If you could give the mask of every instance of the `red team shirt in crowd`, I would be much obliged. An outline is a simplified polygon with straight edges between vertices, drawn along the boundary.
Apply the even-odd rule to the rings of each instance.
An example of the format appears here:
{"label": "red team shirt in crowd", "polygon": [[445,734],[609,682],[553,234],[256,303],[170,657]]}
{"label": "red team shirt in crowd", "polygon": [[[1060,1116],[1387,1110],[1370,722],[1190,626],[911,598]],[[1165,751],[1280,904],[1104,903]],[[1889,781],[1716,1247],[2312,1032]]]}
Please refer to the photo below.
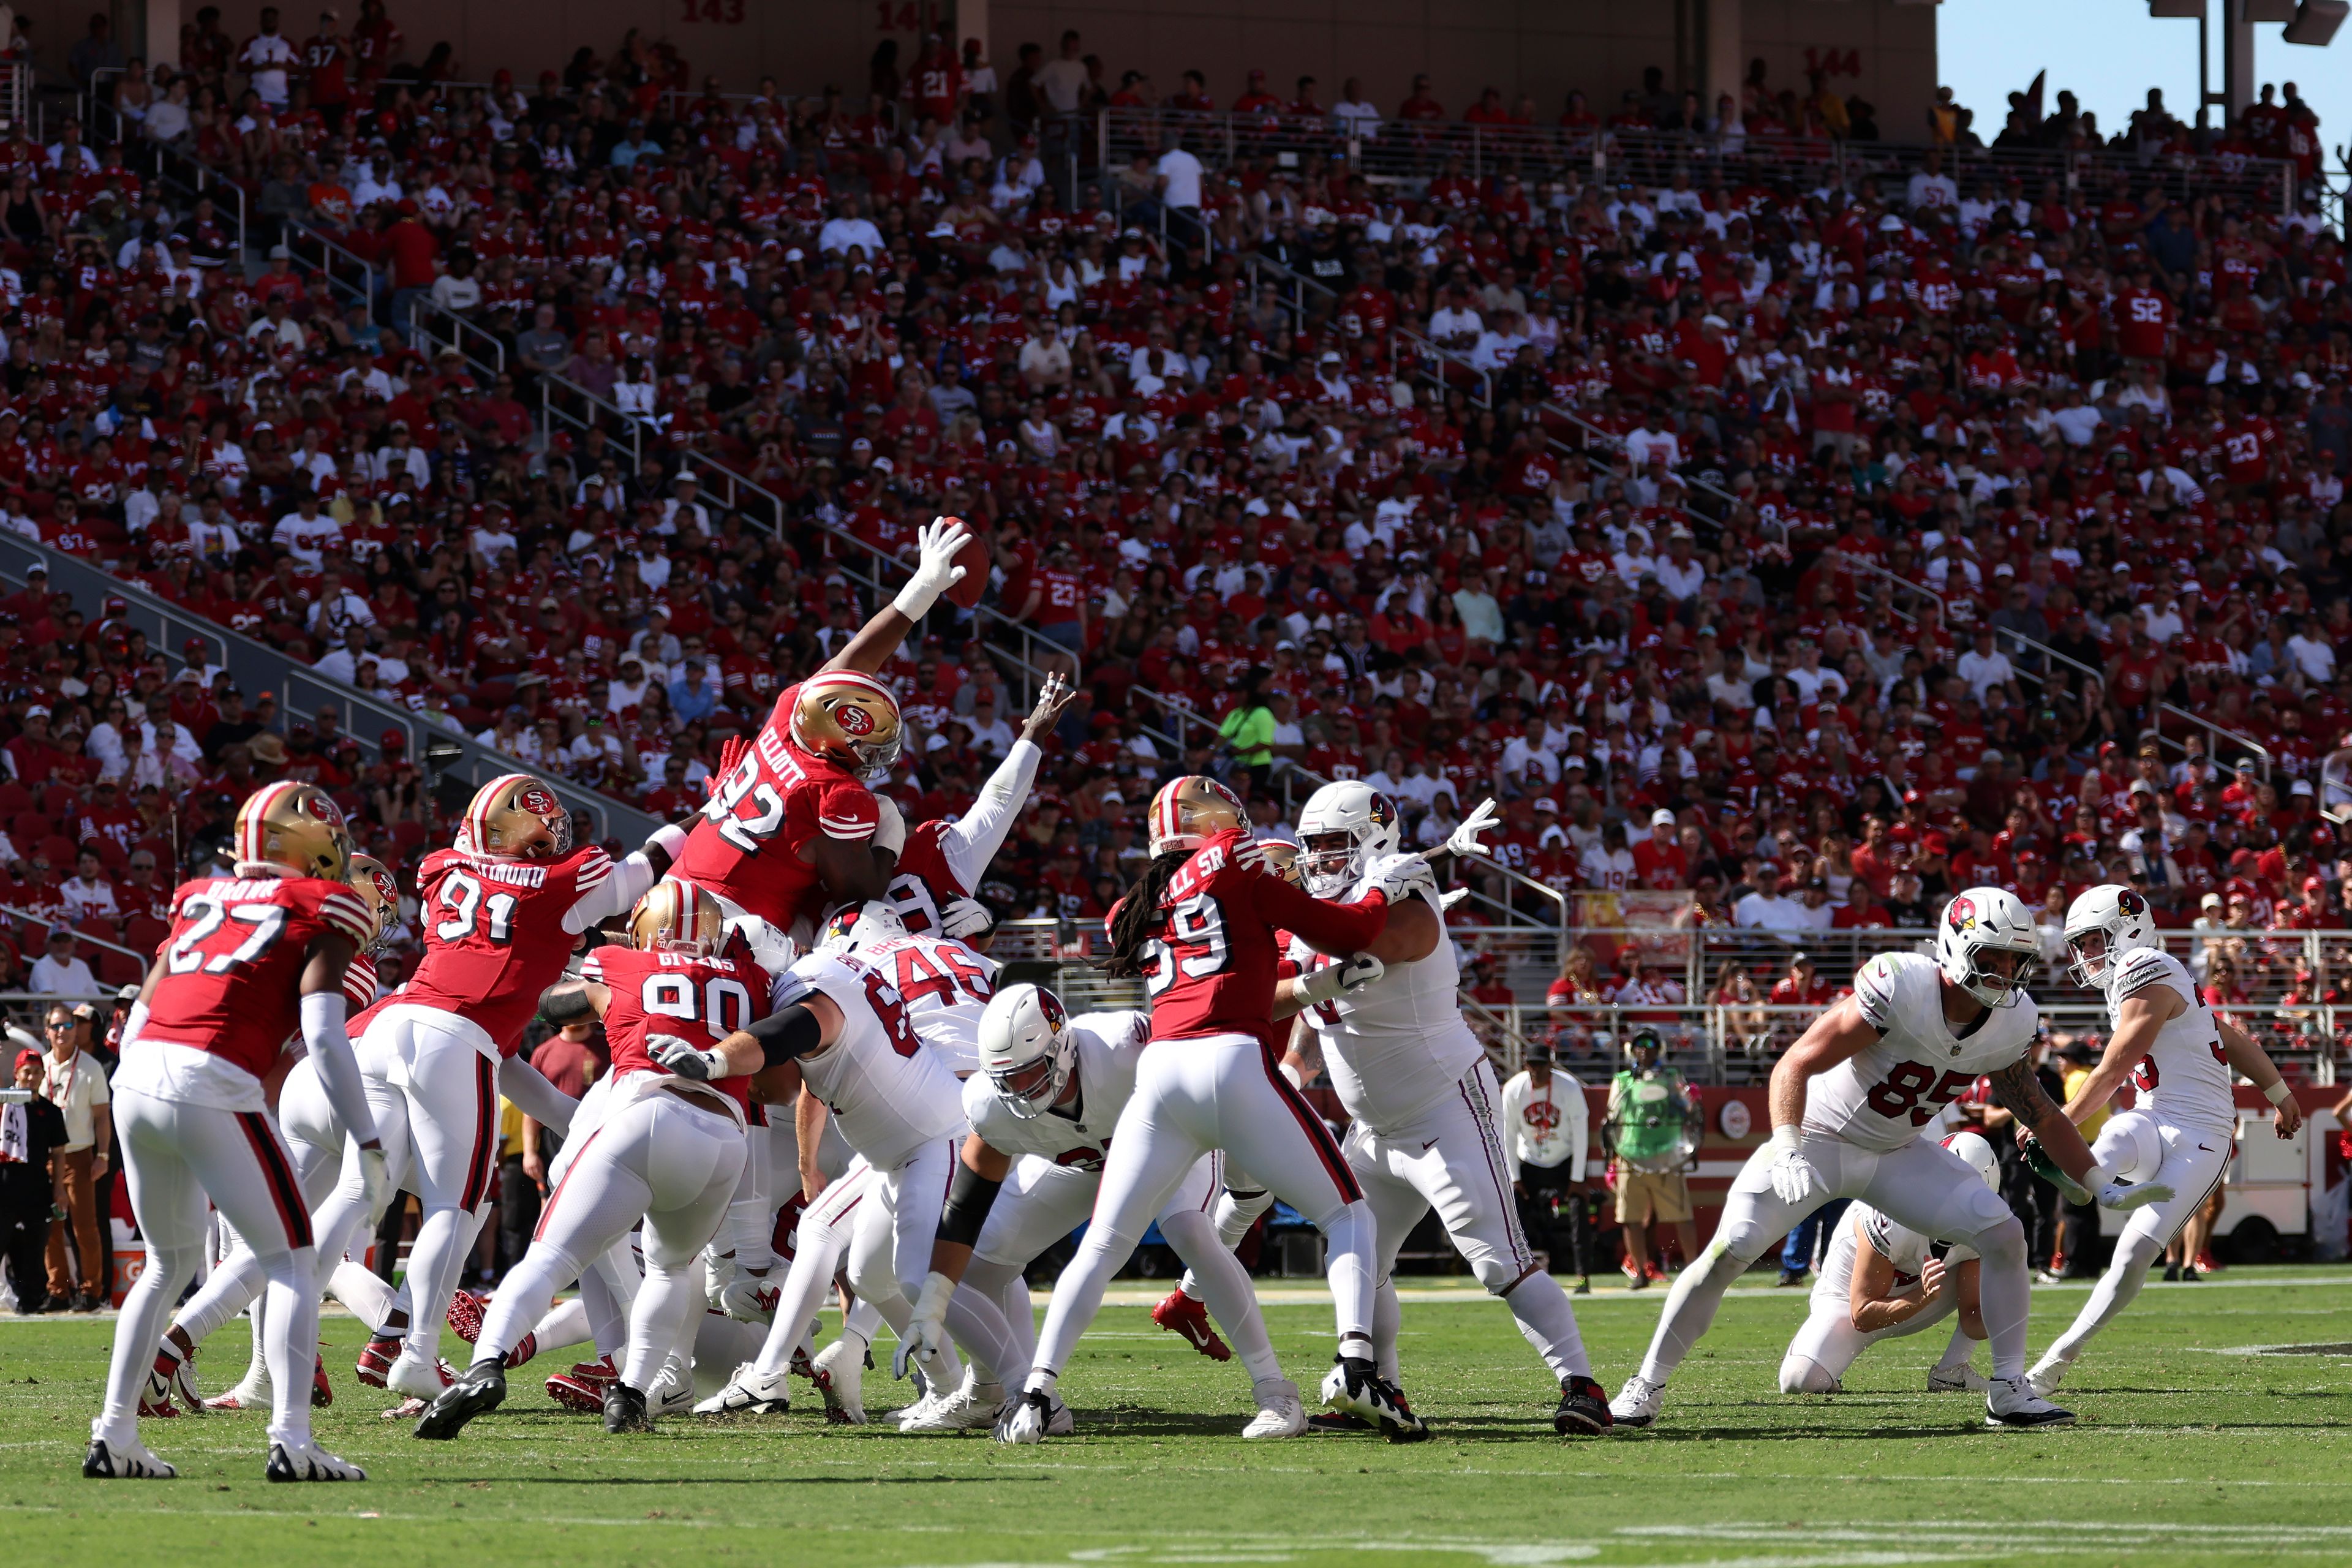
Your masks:
{"label": "red team shirt in crowd", "polygon": [[879,823],[878,808],[871,791],[845,767],[801,749],[789,739],[789,724],[800,689],[797,684],[782,692],[744,761],[721,781],[706,816],[695,825],[671,874],[693,882],[785,931],[802,915],[813,925],[822,915],[829,897],[804,850],[820,834],[845,843],[869,843]]}
{"label": "red team shirt in crowd", "polygon": [[549,862],[479,856],[453,849],[436,851],[425,859],[416,879],[424,949],[416,971],[405,987],[351,1022],[350,1034],[358,1038],[383,1005],[396,1003],[435,1007],[466,1017],[480,1026],[505,1058],[514,1056],[543,991],[561,977],[575,945],[576,933],[566,929],[565,917],[575,903],[614,874],[613,861],[601,847],[588,846]]}
{"label": "red team shirt in crowd", "polygon": [[[608,946],[591,953],[582,967],[585,978],[605,984],[611,994],[604,1018],[615,1082],[635,1071],[673,1076],[652,1059],[647,1042],[654,1034],[680,1037],[698,1047],[710,1047],[767,1015],[772,981],[737,938],[720,956]],[[733,1100],[746,1123],[752,1120],[750,1075],[739,1075],[710,1080],[710,1086]]]}
{"label": "red team shirt in crowd", "polygon": [[159,952],[163,972],[152,994],[142,1039],[186,1045],[220,1057],[260,1079],[269,1073],[287,1040],[299,1031],[299,983],[313,940],[330,931],[359,946],[373,935],[373,919],[359,895],[345,884],[319,878],[205,878],[181,885],[173,899],[171,932]]}
{"label": "red team shirt in crowd", "polygon": [[1276,930],[1297,935],[1317,947],[1355,952],[1370,946],[1386,925],[1386,901],[1377,891],[1358,904],[1341,905],[1320,900],[1261,867],[1236,859],[1236,853],[1253,841],[1243,829],[1228,829],[1206,839],[1171,879],[1162,899],[1164,915],[1150,948],[1144,975],[1155,1040],[1240,1033],[1265,1039],[1282,951]]}

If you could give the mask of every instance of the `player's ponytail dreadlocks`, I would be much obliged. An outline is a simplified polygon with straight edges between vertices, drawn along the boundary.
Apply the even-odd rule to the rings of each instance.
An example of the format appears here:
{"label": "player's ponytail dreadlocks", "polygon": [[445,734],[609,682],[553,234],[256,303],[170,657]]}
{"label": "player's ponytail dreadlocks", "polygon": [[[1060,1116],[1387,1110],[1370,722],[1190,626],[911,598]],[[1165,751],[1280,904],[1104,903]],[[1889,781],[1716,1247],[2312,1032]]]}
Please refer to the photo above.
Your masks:
{"label": "player's ponytail dreadlocks", "polygon": [[1177,870],[1192,857],[1192,848],[1175,848],[1153,858],[1118,908],[1110,925],[1111,950],[1106,957],[1091,963],[1105,974],[1115,977],[1133,977],[1143,973],[1143,950],[1161,921],[1160,900]]}

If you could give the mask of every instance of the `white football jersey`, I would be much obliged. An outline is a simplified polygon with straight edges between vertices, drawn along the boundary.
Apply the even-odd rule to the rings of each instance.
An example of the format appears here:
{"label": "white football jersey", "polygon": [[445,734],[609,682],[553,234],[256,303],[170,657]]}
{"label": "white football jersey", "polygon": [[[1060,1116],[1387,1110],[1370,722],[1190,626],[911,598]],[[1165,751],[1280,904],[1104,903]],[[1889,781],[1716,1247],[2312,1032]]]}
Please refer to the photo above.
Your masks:
{"label": "white football jersey", "polygon": [[1874,957],[1855,974],[1854,990],[1864,1018],[1880,1031],[1880,1038],[1849,1059],[1811,1080],[1803,1121],[1806,1131],[1833,1135],[1865,1149],[1890,1152],[1916,1140],[1979,1076],[2011,1067],[2026,1055],[2037,1036],[2038,1008],[2031,996],[2021,994],[2014,1006],[1987,1008],[1974,1027],[1957,1037],[1945,1018],[1937,962],[1924,954],[1889,952]]}
{"label": "white football jersey", "polygon": [[967,1079],[978,1070],[977,1038],[979,1021],[995,990],[999,964],[958,940],[911,934],[861,946],[854,956],[892,979],[908,1014],[926,1045],[940,1055],[959,1079]]}
{"label": "white football jersey", "polygon": [[782,1007],[811,989],[822,993],[840,1007],[845,1018],[841,1037],[830,1047],[798,1060],[806,1088],[826,1103],[847,1143],[878,1171],[891,1170],[923,1143],[960,1133],[964,1121],[960,1086],[942,1056],[924,1046],[893,983],[883,970],[868,966],[856,955],[817,952],[801,957],[775,984],[773,1005]]}
{"label": "white football jersey", "polygon": [[[1855,1203],[1842,1219],[1828,1248],[1811,1296],[1816,1306],[1828,1305],[1842,1315],[1850,1310],[1852,1274],[1864,1243],[1890,1262],[1895,1271],[1894,1294],[1915,1293],[1925,1261],[1938,1245],[1921,1233],[1899,1224],[1868,1205]],[[1951,1245],[1942,1254],[1948,1268],[1978,1258],[1978,1253],[1964,1246]]]}
{"label": "white football jersey", "polygon": [[1098,1172],[1118,1118],[1132,1093],[1140,1056],[1150,1040],[1150,1015],[1141,1011],[1114,1011],[1077,1016],[1067,1026],[1075,1037],[1076,1054],[1073,1072],[1078,1092],[1073,1104],[1025,1119],[1013,1113],[984,1074],[974,1075],[963,1085],[963,1109],[971,1129],[991,1147],[1009,1155],[1037,1155],[1060,1165]]}
{"label": "white football jersey", "polygon": [[[1323,1060],[1339,1098],[1351,1118],[1379,1132],[1410,1126],[1439,1100],[1453,1095],[1460,1079],[1486,1053],[1462,1017],[1457,996],[1460,980],[1454,944],[1444,930],[1443,910],[1433,904],[1442,927],[1436,947],[1423,959],[1389,965],[1380,978],[1325,1003],[1310,1005],[1302,1015],[1318,1035]],[[1295,938],[1289,955],[1308,973],[1345,962],[1319,953]],[[1364,894],[1366,885],[1360,881],[1345,897],[1350,902]]]}
{"label": "white football jersey", "polygon": [[2169,986],[2187,1002],[2186,1010],[2164,1025],[2148,1052],[2136,1067],[2131,1079],[2139,1095],[2139,1106],[2166,1125],[2232,1136],[2235,1129],[2234,1073],[2226,1059],[2211,1009],[2203,1004],[2197,986],[2181,962],[2160,949],[2140,948],[2123,956],[2107,992],[2111,1028],[2116,1026],[2123,1000],[2155,986]]}

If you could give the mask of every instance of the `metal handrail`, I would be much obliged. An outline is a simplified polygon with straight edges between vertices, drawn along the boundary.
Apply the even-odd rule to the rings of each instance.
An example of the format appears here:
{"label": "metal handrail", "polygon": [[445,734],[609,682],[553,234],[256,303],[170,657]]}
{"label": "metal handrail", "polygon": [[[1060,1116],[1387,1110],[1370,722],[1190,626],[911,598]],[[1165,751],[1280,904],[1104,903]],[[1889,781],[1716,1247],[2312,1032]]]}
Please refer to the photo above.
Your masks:
{"label": "metal handrail", "polygon": [[[469,364],[494,376],[506,373],[506,345],[496,334],[426,296],[410,300],[408,329],[412,339],[428,338],[436,343],[456,349]],[[449,321],[452,330],[446,336],[419,324],[420,313],[428,311]],[[490,358],[483,359],[467,348],[467,335],[486,342]]]}
{"label": "metal handrail", "polygon": [[[153,954],[106,939],[91,936],[82,931],[77,924],[72,929],[78,942],[137,959],[143,963],[152,958]],[[8,904],[0,904],[0,913],[21,921],[53,927],[68,923],[34,910]]]}

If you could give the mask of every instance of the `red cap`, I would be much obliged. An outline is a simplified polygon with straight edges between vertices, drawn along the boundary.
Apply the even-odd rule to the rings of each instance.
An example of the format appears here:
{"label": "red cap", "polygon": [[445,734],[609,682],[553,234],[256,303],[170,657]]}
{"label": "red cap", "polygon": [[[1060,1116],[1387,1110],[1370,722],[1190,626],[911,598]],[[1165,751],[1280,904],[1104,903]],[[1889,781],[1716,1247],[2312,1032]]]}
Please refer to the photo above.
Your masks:
{"label": "red cap", "polygon": [[404,752],[406,742],[404,732],[395,728],[386,728],[379,737],[379,750],[390,752]]}

